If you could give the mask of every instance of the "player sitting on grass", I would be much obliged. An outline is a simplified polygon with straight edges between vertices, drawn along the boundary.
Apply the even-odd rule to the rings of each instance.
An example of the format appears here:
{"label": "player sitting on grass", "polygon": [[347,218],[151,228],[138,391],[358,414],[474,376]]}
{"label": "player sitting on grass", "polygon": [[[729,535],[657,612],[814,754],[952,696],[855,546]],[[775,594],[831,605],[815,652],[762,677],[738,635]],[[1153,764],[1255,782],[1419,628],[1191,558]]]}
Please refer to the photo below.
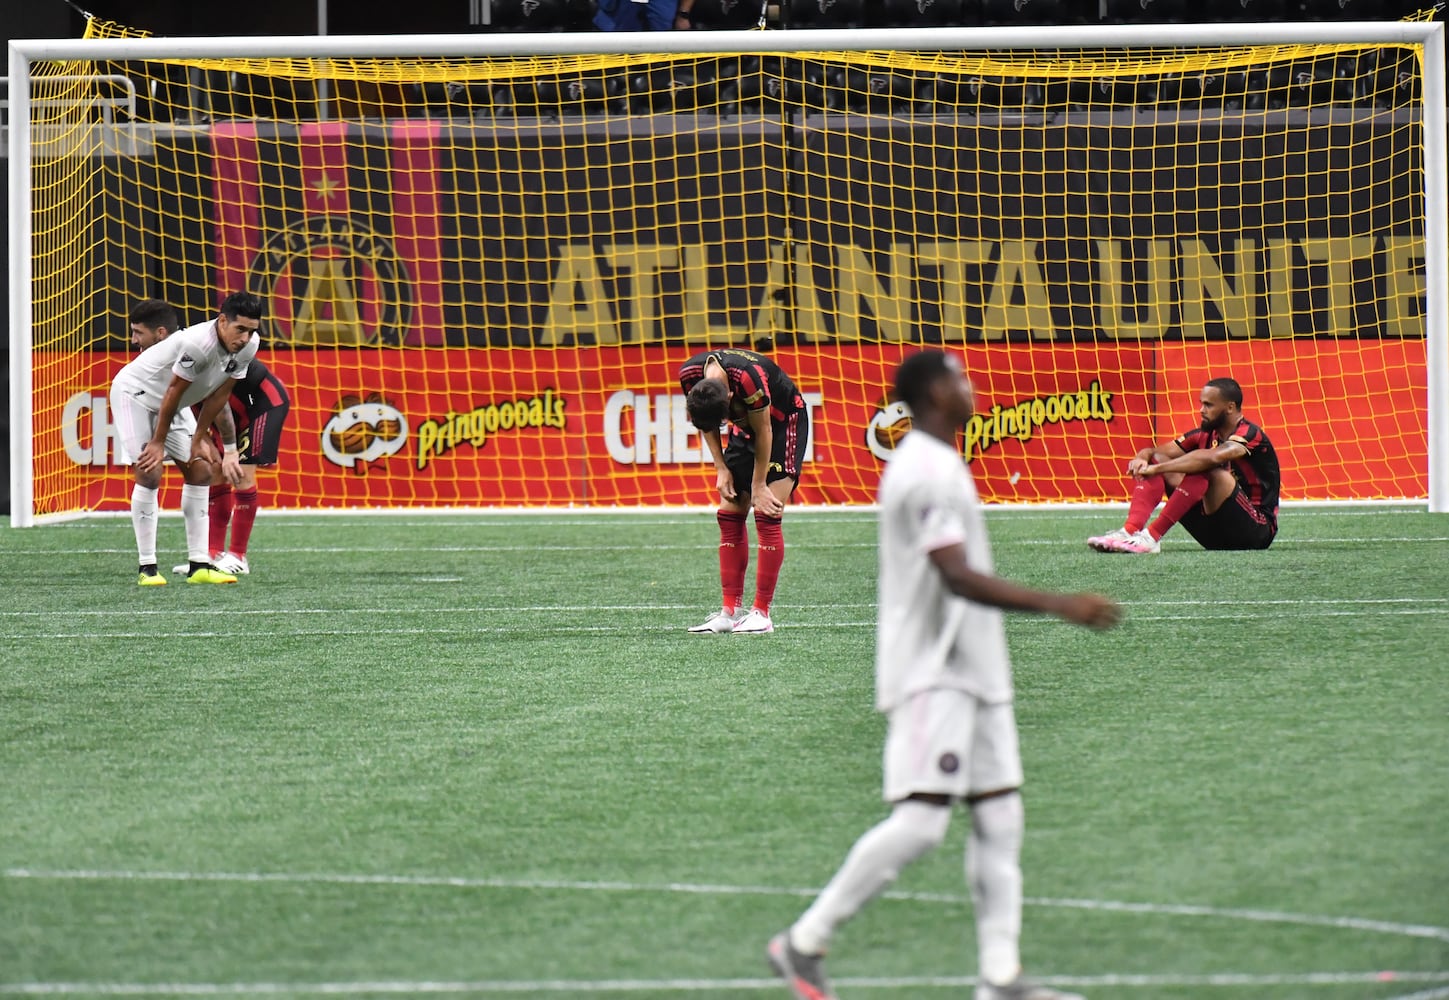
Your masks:
{"label": "player sitting on grass", "polygon": [[[1097,551],[1142,554],[1159,553],[1161,539],[1173,525],[1180,523],[1206,550],[1267,549],[1276,535],[1279,504],[1280,469],[1274,447],[1261,428],[1241,416],[1243,393],[1238,383],[1229,377],[1209,380],[1201,391],[1201,424],[1170,442],[1141,449],[1126,467],[1134,482],[1128,516],[1123,527],[1087,540]],[[1168,502],[1150,526],[1146,522],[1166,492]]]}

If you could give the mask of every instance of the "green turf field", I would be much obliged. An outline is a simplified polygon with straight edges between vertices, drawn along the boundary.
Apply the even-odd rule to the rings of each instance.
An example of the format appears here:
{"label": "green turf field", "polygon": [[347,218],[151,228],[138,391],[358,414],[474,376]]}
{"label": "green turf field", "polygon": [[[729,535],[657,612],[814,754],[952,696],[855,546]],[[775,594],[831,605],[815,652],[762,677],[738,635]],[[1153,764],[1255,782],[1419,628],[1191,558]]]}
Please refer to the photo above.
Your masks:
{"label": "green turf field", "polygon": [[[860,833],[885,814],[878,797],[883,722],[872,713],[874,518],[867,512],[791,512],[773,637],[685,635],[718,602],[713,514],[704,511],[643,516],[263,517],[253,537],[253,575],[230,587],[137,588],[130,521],[110,518],[0,534],[0,995],[271,996],[785,997],[763,967],[762,944],[803,908]],[[1285,510],[1280,540],[1269,553],[1206,554],[1175,531],[1158,557],[1099,556],[1081,540],[1116,523],[1118,513],[1023,511],[990,514],[1000,572],[1030,585],[1102,589],[1126,602],[1125,625],[1105,635],[1021,615],[1009,619],[1027,783],[1025,959],[1034,973],[1102,998],[1449,998],[1449,517],[1404,507]],[[958,821],[947,843],[840,933],[830,964],[843,998],[967,997],[976,958]],[[162,521],[163,566],[180,559],[182,525]]]}

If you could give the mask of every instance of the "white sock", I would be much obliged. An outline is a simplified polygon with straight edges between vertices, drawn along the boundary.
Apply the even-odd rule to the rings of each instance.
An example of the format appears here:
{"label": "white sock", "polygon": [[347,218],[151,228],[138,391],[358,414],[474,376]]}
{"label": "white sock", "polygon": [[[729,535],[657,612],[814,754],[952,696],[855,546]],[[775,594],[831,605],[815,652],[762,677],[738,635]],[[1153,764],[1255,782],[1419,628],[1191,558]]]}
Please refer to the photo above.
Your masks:
{"label": "white sock", "polygon": [[982,800],[971,807],[972,830],[968,840],[966,871],[975,909],[980,976],[989,983],[1000,985],[1013,981],[1020,973],[1019,945],[1022,901],[1022,875],[1019,861],[1024,831],[1024,810],[1020,795],[1013,793]]}
{"label": "white sock", "polygon": [[137,483],[133,487],[131,498],[131,516],[138,552],[139,564],[143,566],[156,563],[157,506],[158,490],[154,488],[148,488]]}
{"label": "white sock", "polygon": [[195,562],[209,562],[210,558],[208,550],[209,538],[209,486],[186,484],[182,486],[181,506],[185,527],[189,560]]}
{"label": "white sock", "polygon": [[820,954],[825,951],[836,928],[855,914],[876,894],[894,881],[905,866],[940,845],[950,823],[951,808],[908,800],[896,804],[890,816],[861,836],[852,848],[840,869],[810,907],[791,928],[791,942],[797,950],[807,954]]}

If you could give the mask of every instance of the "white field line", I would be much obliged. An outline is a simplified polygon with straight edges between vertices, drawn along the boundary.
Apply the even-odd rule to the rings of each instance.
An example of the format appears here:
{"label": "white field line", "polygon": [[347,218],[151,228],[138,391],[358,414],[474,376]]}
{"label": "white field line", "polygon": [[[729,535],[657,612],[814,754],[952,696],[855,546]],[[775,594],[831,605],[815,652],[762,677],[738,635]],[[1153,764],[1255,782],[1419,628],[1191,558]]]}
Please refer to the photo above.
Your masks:
{"label": "white field line", "polygon": [[[295,555],[340,555],[416,553],[469,554],[639,552],[642,543],[628,544],[533,544],[398,546],[337,545],[333,546],[266,546],[267,553]],[[1287,547],[1347,544],[1435,544],[1449,542],[1449,535],[1425,536],[1281,537],[1274,542],[1274,551]],[[134,545],[77,549],[29,548],[25,547],[6,548],[5,554],[20,557],[78,557],[108,555],[135,555]],[[876,548],[875,539],[852,542],[813,542],[790,539],[787,543],[791,549],[827,551]],[[1024,539],[996,538],[991,545],[997,549],[1015,546],[1043,546],[1085,548],[1084,539]],[[698,543],[673,545],[648,543],[648,551],[693,552],[717,551],[717,543],[702,541]],[[1169,543],[1163,554],[1201,551],[1188,540],[1175,545]]]}
{"label": "white field line", "polygon": [[[658,894],[666,893],[717,896],[779,896],[814,898],[819,888],[684,883],[641,883],[610,881],[376,874],[257,872],[205,872],[107,869],[50,869],[13,867],[0,870],[0,878],[19,880],[94,881],[260,884],[310,884],[505,890]],[[1026,897],[1023,904],[1037,907],[1132,914],[1206,918],[1344,929],[1449,942],[1449,928],[1360,918],[1194,905],[1046,897]],[[970,903],[969,895],[890,890],[879,894],[882,899],[964,906]]]}
{"label": "white field line", "polygon": [[[623,612],[680,611],[697,610],[697,604],[650,604],[609,605],[516,605],[399,607],[375,608],[346,607],[334,608],[236,609],[227,611],[228,616],[266,616],[359,614],[369,616],[413,614],[433,614],[450,615],[466,614]],[[1368,598],[1346,597],[1342,598],[1274,599],[1253,601],[1254,606],[1277,606],[1299,608],[1319,606],[1350,607],[1385,605],[1406,605],[1449,604],[1449,597]],[[0,618],[63,617],[67,618],[120,616],[127,618],[173,615],[173,609],[89,609],[0,611]],[[1167,600],[1163,601],[1126,601],[1122,604],[1127,608],[1241,606],[1242,600]],[[851,602],[846,603],[787,605],[792,611],[812,611],[846,609],[875,609],[875,602]]]}
{"label": "white field line", "polygon": [[[712,505],[571,510],[566,508],[417,508],[374,510],[338,509],[301,510],[286,508],[264,509],[258,513],[271,526],[315,528],[318,520],[344,525],[350,520],[371,525],[384,520],[390,526],[434,526],[451,518],[479,527],[513,527],[520,522],[545,522],[558,525],[600,527],[643,522],[654,524],[694,524],[713,519],[716,508]],[[1337,516],[1378,517],[1427,513],[1427,501],[1420,499],[1356,501],[1284,501],[1282,507],[1296,517]],[[989,504],[984,507],[988,519],[1036,518],[1098,521],[1111,512],[1125,511],[1129,505],[1124,501],[1080,503]],[[879,508],[874,504],[844,506],[799,504],[790,507],[792,521],[827,523],[874,520]],[[87,528],[97,522],[129,518],[129,510],[89,512],[45,528]],[[179,518],[179,511],[169,509],[158,512],[162,518]]]}
{"label": "white field line", "polygon": [[[781,980],[770,978],[735,979],[500,980],[466,981],[402,981],[209,983],[55,982],[0,983],[0,995],[44,996],[69,995],[146,996],[347,995],[379,994],[558,993],[594,994],[628,992],[781,991]],[[1273,974],[1227,973],[1196,975],[1059,975],[1038,977],[1051,986],[1083,988],[1140,987],[1151,988],[1200,986],[1238,988],[1286,985],[1345,985],[1395,983],[1434,983],[1449,980],[1449,972],[1386,971],[1378,972],[1314,972]],[[925,976],[921,977],[847,977],[835,979],[836,985],[851,989],[968,989],[977,983],[973,976]],[[1425,1000],[1445,996],[1449,991],[1432,990],[1399,1000]]]}
{"label": "white field line", "polygon": [[1449,986],[1445,986],[1389,998],[1386,1000],[1442,1000],[1449,997]]}
{"label": "white field line", "polygon": [[[174,631],[152,628],[143,630],[111,631],[40,632],[0,635],[0,644],[34,641],[63,641],[91,639],[144,640],[244,639],[259,640],[270,637],[375,639],[388,636],[549,635],[607,635],[632,636],[676,634],[685,628],[684,622],[593,625],[526,626],[474,624],[454,627],[431,625],[399,628],[381,626],[372,621],[363,631],[358,628],[289,628],[284,632],[270,632],[251,628],[244,630],[198,630],[191,626]],[[1295,616],[1301,618],[1344,618],[1442,616],[1445,612],[1441,606],[1384,610],[1304,611]],[[825,622],[776,623],[775,634],[836,629],[874,629],[878,623],[873,619]],[[1194,615],[1193,622],[1280,620],[1280,616],[1245,611]],[[1013,621],[1012,626],[1068,627],[1061,620],[1043,616],[1022,616]],[[1183,621],[1179,615],[1130,615],[1125,621],[1130,624]],[[497,609],[480,609],[478,614],[497,614]],[[341,615],[346,612],[339,611],[328,614]]]}

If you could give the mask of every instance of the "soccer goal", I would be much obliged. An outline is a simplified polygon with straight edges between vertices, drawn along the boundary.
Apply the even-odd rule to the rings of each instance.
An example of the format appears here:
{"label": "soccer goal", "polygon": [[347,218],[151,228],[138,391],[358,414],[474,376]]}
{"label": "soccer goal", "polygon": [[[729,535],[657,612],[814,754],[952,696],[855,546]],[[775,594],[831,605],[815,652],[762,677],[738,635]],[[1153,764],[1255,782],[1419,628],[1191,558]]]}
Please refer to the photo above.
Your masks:
{"label": "soccer goal", "polygon": [[262,357],[292,390],[292,417],[268,491],[286,509],[646,507],[708,504],[713,480],[674,376],[682,360],[702,349],[741,347],[769,352],[794,378],[811,409],[812,437],[799,499],[813,503],[866,504],[905,417],[887,395],[893,365],[922,343],[959,350],[976,382],[979,412],[962,440],[985,499],[1002,503],[1120,500],[1126,455],[1194,425],[1201,382],[1227,374],[1245,385],[1245,410],[1277,444],[1287,501],[1419,499],[1449,511],[1449,350],[1443,25],[1411,21],[859,31],[154,39],[95,21],[85,40],[12,41],[8,55],[13,524],[126,508],[130,481],[107,411],[107,385],[129,355],[127,311],[139,298],[167,298],[189,324],[209,317],[226,292],[249,288],[267,300]]}

